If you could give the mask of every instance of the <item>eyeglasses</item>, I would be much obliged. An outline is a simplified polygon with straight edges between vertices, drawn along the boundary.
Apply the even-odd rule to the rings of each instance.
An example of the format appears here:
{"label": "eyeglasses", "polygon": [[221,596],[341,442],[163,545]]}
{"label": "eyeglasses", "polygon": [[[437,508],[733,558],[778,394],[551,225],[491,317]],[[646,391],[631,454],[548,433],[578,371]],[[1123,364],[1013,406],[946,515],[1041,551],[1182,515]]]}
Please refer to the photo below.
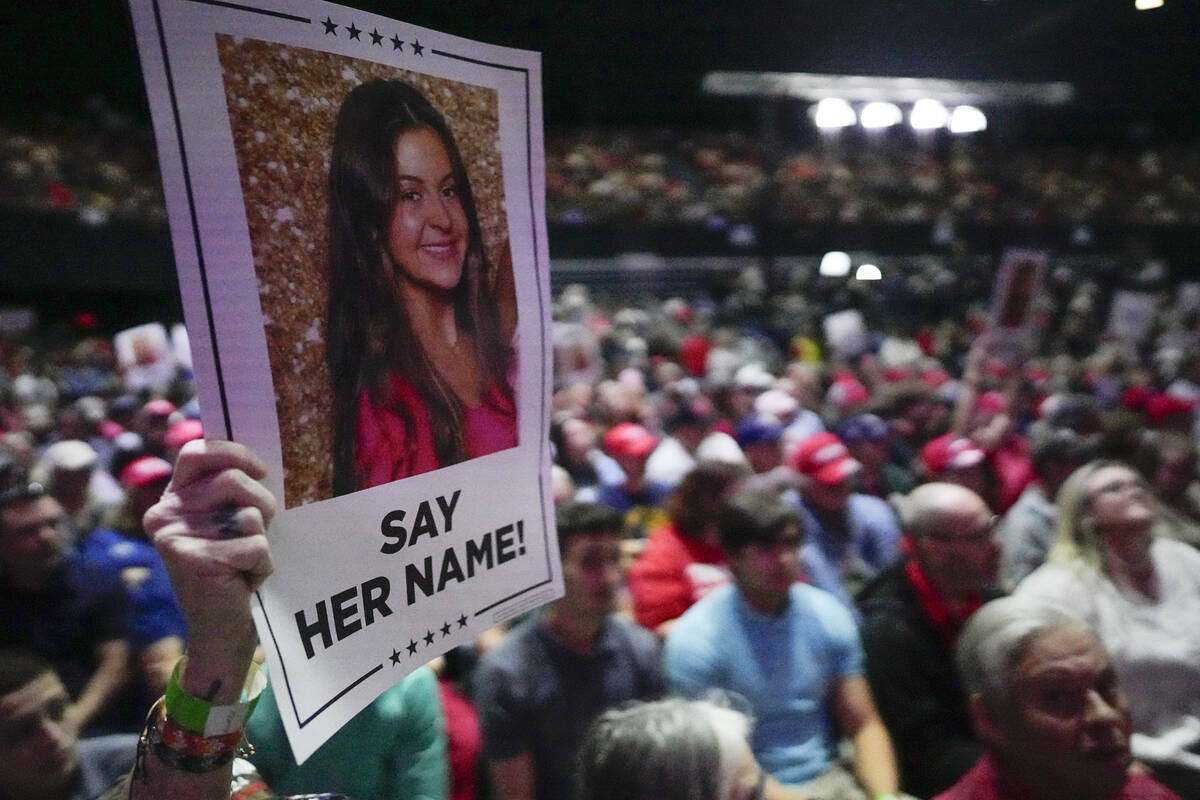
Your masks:
{"label": "eyeglasses", "polygon": [[965,534],[951,533],[943,531],[933,531],[926,533],[924,537],[944,545],[967,544],[979,544],[993,540],[997,533],[1000,517],[994,514],[986,523],[975,530]]}
{"label": "eyeglasses", "polygon": [[1146,480],[1140,477],[1134,477],[1132,478],[1123,478],[1115,479],[1101,486],[1092,493],[1089,497],[1089,501],[1093,501],[1097,499],[1102,495],[1111,495],[1123,493],[1131,489],[1138,489],[1142,491],[1150,491],[1150,487]]}
{"label": "eyeglasses", "polygon": [[45,486],[37,482],[19,483],[0,491],[0,511],[4,510],[13,505],[39,499],[48,493]]}

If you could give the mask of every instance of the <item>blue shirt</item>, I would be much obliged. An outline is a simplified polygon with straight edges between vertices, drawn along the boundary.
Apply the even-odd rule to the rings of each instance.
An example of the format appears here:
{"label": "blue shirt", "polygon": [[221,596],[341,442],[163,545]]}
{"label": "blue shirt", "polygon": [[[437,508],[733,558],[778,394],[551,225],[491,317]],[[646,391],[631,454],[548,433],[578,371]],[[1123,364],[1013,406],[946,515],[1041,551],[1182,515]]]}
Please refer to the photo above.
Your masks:
{"label": "blue shirt", "polygon": [[673,691],[694,698],[714,688],[738,693],[748,701],[756,720],[751,746],[762,768],[785,784],[800,784],[825,772],[835,760],[839,733],[828,703],[837,680],[863,674],[863,656],[857,628],[850,612],[828,593],[803,583],[792,586],[788,607],[779,616],[765,614],[750,607],[734,585],[716,589],[692,607],[672,627],[666,641],[664,657],[668,681]]}
{"label": "blue shirt", "polygon": [[161,639],[171,636],[187,639],[186,622],[175,598],[169,577],[156,550],[147,542],[131,538],[111,529],[98,529],[90,534],[80,545],[79,551],[83,560],[121,578],[129,600],[126,623],[127,637],[134,654]]}
{"label": "blue shirt", "polygon": [[801,549],[801,557],[810,583],[836,596],[847,608],[854,609],[852,595],[898,558],[901,532],[894,512],[884,500],[870,495],[855,493],[848,498],[845,514],[847,529],[844,536],[829,531],[794,492],[786,496],[801,516],[805,533],[805,542]]}

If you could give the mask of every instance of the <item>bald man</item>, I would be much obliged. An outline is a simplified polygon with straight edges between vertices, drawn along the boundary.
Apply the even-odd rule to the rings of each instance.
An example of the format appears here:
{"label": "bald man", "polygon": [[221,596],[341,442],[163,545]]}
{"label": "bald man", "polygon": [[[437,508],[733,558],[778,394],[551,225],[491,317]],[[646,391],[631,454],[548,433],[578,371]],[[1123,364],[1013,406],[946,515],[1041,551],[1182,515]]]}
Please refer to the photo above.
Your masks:
{"label": "bald man", "polygon": [[897,752],[903,790],[918,797],[930,797],[948,788],[975,763],[981,752],[972,729],[965,695],[954,668],[954,649],[960,632],[973,612],[985,601],[995,596],[1000,551],[996,531],[996,517],[978,494],[963,486],[940,482],[920,485],[905,498],[900,510],[906,556],[880,574],[859,594],[867,679]]}

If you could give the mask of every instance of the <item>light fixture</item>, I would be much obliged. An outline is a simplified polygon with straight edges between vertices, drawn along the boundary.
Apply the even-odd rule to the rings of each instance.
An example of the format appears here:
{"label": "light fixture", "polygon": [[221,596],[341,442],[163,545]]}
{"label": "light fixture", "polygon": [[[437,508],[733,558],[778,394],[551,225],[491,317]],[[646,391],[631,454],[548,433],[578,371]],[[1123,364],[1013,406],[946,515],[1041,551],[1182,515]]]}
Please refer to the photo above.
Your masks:
{"label": "light fixture", "polygon": [[916,101],[910,113],[909,119],[911,127],[915,130],[934,130],[945,126],[949,115],[944,105],[936,100],[926,98]]}
{"label": "light fixture", "polygon": [[899,107],[892,103],[876,101],[865,104],[859,115],[860,123],[864,129],[879,129],[893,126],[903,121],[903,115]]}
{"label": "light fixture", "polygon": [[819,270],[820,275],[828,277],[844,277],[849,273],[851,266],[851,261],[850,257],[847,253],[840,251],[832,251],[826,253],[821,260]]}
{"label": "light fixture", "polygon": [[1164,0],[1135,0],[1135,10],[1149,10],[1162,7],[1164,4]]}
{"label": "light fixture", "polygon": [[821,129],[836,129],[848,127],[854,125],[856,121],[855,112],[848,102],[839,98],[824,98],[818,102],[814,108],[813,117],[816,126]]}
{"label": "light fixture", "polygon": [[856,270],[855,278],[860,281],[875,280],[881,280],[882,276],[879,267],[873,264],[863,264]]}
{"label": "light fixture", "polygon": [[949,125],[950,132],[959,134],[977,132],[985,130],[987,126],[987,119],[983,112],[975,106],[963,105],[955,107],[950,116]]}

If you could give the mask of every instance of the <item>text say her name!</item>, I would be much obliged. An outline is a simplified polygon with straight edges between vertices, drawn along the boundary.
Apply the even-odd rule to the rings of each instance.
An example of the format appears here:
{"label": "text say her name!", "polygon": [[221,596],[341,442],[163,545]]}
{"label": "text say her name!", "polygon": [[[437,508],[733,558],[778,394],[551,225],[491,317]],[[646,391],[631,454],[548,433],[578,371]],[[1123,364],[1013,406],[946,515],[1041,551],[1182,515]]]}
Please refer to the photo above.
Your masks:
{"label": "text say her name!", "polygon": [[[429,597],[444,590],[447,586],[469,580],[479,573],[510,561],[526,553],[523,519],[501,526],[404,566],[405,605],[412,606],[421,597]],[[295,622],[308,659],[315,656],[314,641],[319,640],[324,650],[394,612],[389,602],[392,594],[392,583],[388,576],[377,576],[317,602],[311,616],[304,610],[295,612]],[[453,518],[462,490],[456,490],[450,497],[441,496],[421,502],[411,517],[405,509],[394,509],[381,520],[380,531],[385,540],[379,550],[386,555],[394,555],[406,548],[412,549],[424,536],[433,539],[453,531]]]}

